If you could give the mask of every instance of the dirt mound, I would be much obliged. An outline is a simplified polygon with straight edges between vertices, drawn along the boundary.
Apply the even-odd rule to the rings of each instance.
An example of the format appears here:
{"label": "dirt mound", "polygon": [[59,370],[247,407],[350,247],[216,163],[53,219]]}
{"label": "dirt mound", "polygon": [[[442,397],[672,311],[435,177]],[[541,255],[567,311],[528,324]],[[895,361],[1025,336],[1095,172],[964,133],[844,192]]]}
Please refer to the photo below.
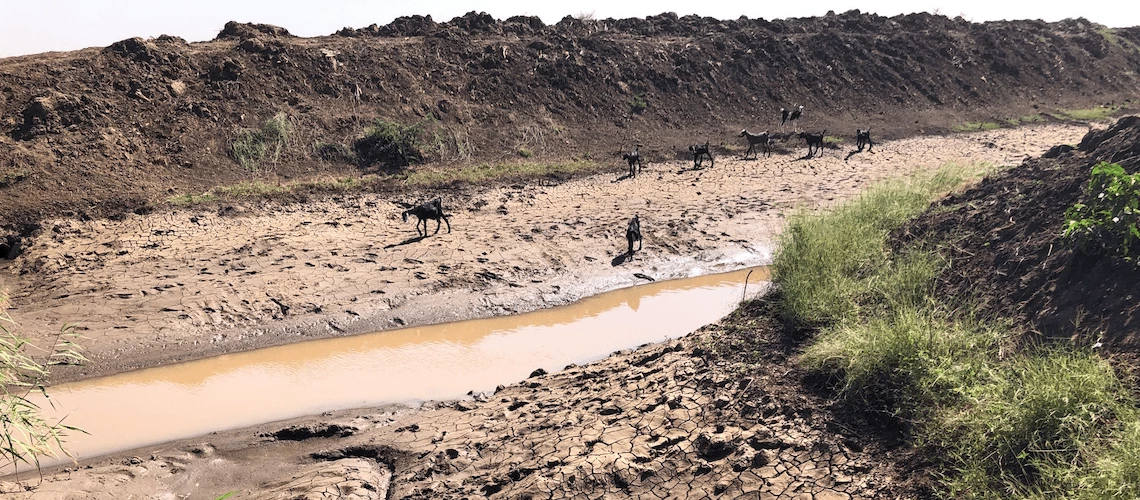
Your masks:
{"label": "dirt mound", "polygon": [[267,24],[245,23],[240,23],[233,21],[226,23],[223,29],[214,40],[235,39],[240,39],[254,38],[260,35],[275,36],[293,36],[284,28]]}
{"label": "dirt mound", "polygon": [[953,242],[942,249],[951,262],[939,285],[942,293],[949,297],[971,296],[983,301],[982,308],[999,315],[1027,321],[1030,328],[1052,338],[1086,334],[1113,350],[1135,352],[1140,348],[1136,319],[1140,294],[1140,269],[1135,264],[1111,257],[1091,258],[1077,252],[1061,239],[1065,211],[1084,196],[1081,190],[1088,180],[1091,167],[1102,161],[1119,162],[1130,174],[1140,170],[1140,116],[1125,117],[1106,130],[1089,133],[1076,148],[1058,146],[1042,157],[1025,161],[1022,165],[989,178],[974,188],[942,201],[896,234],[900,241],[924,240]]}
{"label": "dirt mound", "polygon": [[[359,175],[363,166],[323,158],[319,151],[353,142],[375,118],[425,126],[432,159],[452,164],[574,157],[616,163],[615,151],[640,141],[650,162],[675,157],[689,144],[706,138],[720,148],[737,146],[741,127],[774,128],[779,107],[805,104],[804,127],[841,132],[872,126],[878,139],[949,130],[955,125],[1110,103],[1127,106],[1140,87],[1134,68],[1140,65],[1140,29],[1109,30],[1081,19],[1060,22],[1016,21],[979,24],[927,14],[887,17],[852,12],[815,18],[780,20],[746,19],[726,20],[666,14],[639,19],[564,19],[553,25],[522,15],[502,21],[474,12],[440,24],[427,16],[402,17],[385,26],[342,30],[329,37],[299,38],[274,25],[229,23],[214,41],[189,44],[176,37],[124,40],[101,49],[0,59],[0,223],[68,213],[97,215],[127,209],[140,203],[255,178],[272,180],[319,176]],[[280,112],[288,118],[291,133],[276,156],[246,170],[236,159],[230,145],[244,130],[257,128]]]}

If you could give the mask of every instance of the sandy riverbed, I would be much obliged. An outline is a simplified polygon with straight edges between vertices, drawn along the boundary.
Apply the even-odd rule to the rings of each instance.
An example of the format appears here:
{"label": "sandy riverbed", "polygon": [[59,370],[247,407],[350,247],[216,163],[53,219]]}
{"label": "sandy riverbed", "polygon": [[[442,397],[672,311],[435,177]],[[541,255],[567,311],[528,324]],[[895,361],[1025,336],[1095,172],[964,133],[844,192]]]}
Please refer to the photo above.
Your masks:
{"label": "sandy riverbed", "polygon": [[[874,154],[863,153],[843,161],[848,148],[827,151],[823,157],[804,161],[790,154],[746,161],[721,157],[714,168],[694,171],[684,162],[650,164],[639,178],[615,182],[614,175],[600,175],[559,184],[459,189],[443,193],[454,229],[417,240],[413,225],[400,223],[400,207],[379,195],[357,195],[292,205],[256,202],[209,211],[186,209],[132,216],[120,221],[47,220],[25,254],[15,261],[0,261],[0,286],[9,291],[20,333],[46,339],[66,323],[76,324],[92,363],[57,373],[57,382],[315,338],[514,313],[567,303],[585,296],[639,282],[635,272],[659,279],[766,264],[785,215],[796,206],[826,206],[856,194],[874,181],[951,162],[1011,165],[1060,143],[1076,143],[1088,128],[1059,124],[946,136],[917,137],[880,144]],[[635,261],[623,263],[625,222],[635,213],[641,216],[646,245]]]}

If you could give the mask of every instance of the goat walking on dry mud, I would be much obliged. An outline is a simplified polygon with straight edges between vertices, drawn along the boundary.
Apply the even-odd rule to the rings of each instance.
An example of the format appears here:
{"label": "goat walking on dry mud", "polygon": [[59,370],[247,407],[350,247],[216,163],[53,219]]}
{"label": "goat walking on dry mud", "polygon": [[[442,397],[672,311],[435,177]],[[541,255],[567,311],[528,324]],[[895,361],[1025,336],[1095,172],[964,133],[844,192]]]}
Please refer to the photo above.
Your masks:
{"label": "goat walking on dry mud", "polygon": [[420,235],[420,225],[423,225],[422,236],[426,237],[428,232],[428,220],[434,220],[438,223],[434,235],[439,232],[441,225],[441,221],[447,225],[449,234],[451,230],[449,219],[450,216],[445,214],[443,210],[441,198],[437,197],[436,199],[422,204],[406,210],[402,214],[402,218],[405,223],[409,220],[409,215],[415,216],[418,219],[416,225],[417,234]]}
{"label": "goat walking on dry mud", "polygon": [[764,154],[769,157],[771,156],[771,139],[767,130],[760,134],[751,134],[744,128],[738,136],[747,138],[749,146],[742,159],[748,159],[749,154],[753,154],[755,159],[759,158],[755,148],[758,144],[760,145]]}
{"label": "goat walking on dry mud", "polygon": [[865,130],[857,129],[856,138],[856,143],[857,151],[862,152],[865,146],[869,150],[867,151],[873,153],[873,142],[870,135],[870,129]]}
{"label": "goat walking on dry mud", "polygon": [[689,146],[689,151],[693,154],[694,162],[694,169],[702,167],[704,157],[707,157],[710,163],[710,168],[714,167],[714,160],[710,150],[710,144],[707,140],[703,145],[697,144]]}
{"label": "goat walking on dry mud", "polygon": [[861,129],[857,129],[856,134],[856,149],[849,152],[843,161],[848,161],[853,156],[863,152],[865,148],[871,153],[874,154],[873,147],[873,142],[870,135],[870,129],[865,130]]}
{"label": "goat walking on dry mud", "polygon": [[626,231],[626,237],[628,245],[627,254],[632,261],[634,254],[634,242],[636,241],[638,245],[637,251],[642,250],[642,236],[640,226],[639,217],[635,214],[628,224]]}
{"label": "goat walking on dry mud", "polygon": [[640,144],[637,144],[632,152],[624,153],[622,154],[622,158],[629,164],[629,178],[633,177],[642,170],[642,157],[639,152]]}
{"label": "goat walking on dry mud", "polygon": [[805,158],[812,158],[817,151],[821,157],[824,144],[824,141],[826,130],[817,134],[814,133],[802,132],[798,134],[799,137],[805,140],[808,147],[808,152]]}

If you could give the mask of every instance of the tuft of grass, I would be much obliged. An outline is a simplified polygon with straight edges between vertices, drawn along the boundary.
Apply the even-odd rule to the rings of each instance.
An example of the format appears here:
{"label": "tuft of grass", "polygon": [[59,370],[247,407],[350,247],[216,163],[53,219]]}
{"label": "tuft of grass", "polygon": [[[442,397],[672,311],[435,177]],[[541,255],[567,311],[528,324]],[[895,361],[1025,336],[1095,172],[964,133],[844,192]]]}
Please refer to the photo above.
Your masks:
{"label": "tuft of grass", "polygon": [[87,361],[76,341],[82,338],[70,325],[65,325],[46,348],[37,346],[15,330],[16,324],[7,312],[9,304],[6,292],[0,288],[0,443],[0,466],[9,467],[28,465],[39,469],[41,457],[59,457],[61,452],[73,460],[74,456],[63,447],[66,436],[72,432],[84,432],[82,429],[59,422],[51,423],[41,415],[40,407],[29,397],[37,393],[47,398],[48,380],[52,367],[64,365],[78,365]]}
{"label": "tuft of grass", "polygon": [[575,160],[573,161],[548,163],[544,162],[533,162],[480,164],[457,168],[445,169],[417,170],[408,173],[404,181],[408,185],[424,187],[449,185],[456,183],[469,183],[474,184],[507,179],[528,179],[589,173],[597,171],[601,168],[598,164],[587,160]]}
{"label": "tuft of grass", "polygon": [[630,102],[630,108],[633,113],[639,114],[645,111],[648,107],[648,103],[643,92],[637,92],[634,96]]}
{"label": "tuft of grass", "polygon": [[240,129],[231,143],[231,153],[234,159],[246,169],[252,171],[257,171],[262,161],[268,158],[271,162],[276,163],[290,135],[292,126],[286,114],[280,112],[264,122],[259,129]]}
{"label": "tuft of grass", "polygon": [[273,184],[256,180],[254,181],[246,181],[231,185],[217,187],[212,190],[212,194],[216,196],[228,198],[265,197],[285,193],[289,189],[279,184]]}
{"label": "tuft of grass", "polygon": [[316,141],[313,146],[313,151],[316,156],[326,161],[337,163],[357,164],[359,160],[355,152],[350,148],[342,144],[336,143],[329,143],[321,141]]}
{"label": "tuft of grass", "polygon": [[1045,118],[1041,113],[1017,117],[1011,117],[1004,120],[1009,126],[1014,127],[1027,124],[1044,122]]}
{"label": "tuft of grass", "polygon": [[484,164],[445,169],[439,168],[411,170],[403,173],[377,176],[373,174],[357,177],[325,178],[284,183],[269,183],[257,180],[216,187],[202,194],[182,194],[166,198],[169,204],[177,206],[190,206],[213,203],[223,200],[258,198],[270,198],[302,192],[321,192],[344,193],[367,191],[382,183],[401,182],[407,185],[428,188],[463,183],[473,184],[583,175],[604,171],[604,167],[590,160],[571,160],[571,161],[547,163],[531,162]]}
{"label": "tuft of grass", "polygon": [[1074,109],[1058,109],[1051,113],[1055,118],[1063,120],[1082,121],[1103,121],[1111,118],[1120,111],[1120,107],[1110,106],[1097,106],[1092,108]]}
{"label": "tuft of grass", "polygon": [[996,122],[986,121],[981,122],[970,122],[952,127],[953,132],[971,132],[986,131],[1001,128],[1000,124]]}
{"label": "tuft of grass", "polygon": [[181,194],[166,199],[169,204],[177,206],[190,206],[213,203],[222,200],[268,198],[300,192],[315,191],[342,193],[358,192],[366,190],[375,184],[379,179],[375,176],[327,178],[278,184],[268,183],[260,181],[247,181],[231,185],[219,186],[199,195],[189,194]]}
{"label": "tuft of grass", "polygon": [[836,145],[844,143],[846,139],[844,137],[836,136],[831,136],[829,135],[824,137],[824,143],[831,145]]}
{"label": "tuft of grass", "polygon": [[800,359],[805,368],[837,382],[839,394],[872,412],[894,416],[916,443],[942,452],[941,493],[948,498],[1136,498],[1140,492],[1140,415],[1135,398],[1108,363],[1086,348],[1066,343],[1015,350],[1011,325],[993,321],[979,321],[961,310],[949,311],[936,304],[930,285],[943,265],[939,256],[918,246],[893,250],[886,247],[888,232],[922,210],[932,195],[954,186],[962,176],[940,173],[911,181],[894,181],[871,188],[866,195],[824,214],[801,212],[790,219],[773,266],[778,312],[797,325],[816,326],[819,333]]}
{"label": "tuft of grass", "polygon": [[[962,402],[945,410],[932,421],[926,434],[931,441],[948,452],[957,470],[947,481],[948,492],[955,498],[1006,498],[1010,496],[1031,497],[1046,491],[1056,493],[1079,488],[1083,478],[1100,463],[1110,472],[1116,465],[1097,460],[1107,443],[1118,434],[1120,419],[1127,418],[1135,425],[1135,401],[1107,363],[1093,353],[1054,348],[1044,353],[1017,356],[1001,364],[981,383],[963,385]],[[1140,451],[1134,447],[1117,455],[1128,460]],[[1091,480],[1110,479],[1111,474],[1092,474]],[[1135,486],[1116,484],[1111,488],[1127,487],[1135,491]]]}
{"label": "tuft of grass", "polygon": [[827,329],[805,351],[801,362],[810,369],[840,380],[840,392],[847,397],[860,399],[869,404],[892,407],[907,418],[919,417],[924,410],[952,401],[989,369],[989,360],[995,357],[1004,336],[1000,330],[976,323],[957,320],[930,308],[908,306],[873,316],[863,322],[850,322]]}
{"label": "tuft of grass", "polygon": [[422,163],[425,159],[425,151],[427,147],[424,138],[425,131],[421,125],[409,125],[377,119],[366,130],[364,136],[354,142],[353,149],[362,164],[366,166],[382,164],[388,167],[405,167],[415,163]]}
{"label": "tuft of grass", "polygon": [[26,179],[30,176],[30,172],[26,169],[19,169],[16,170],[5,172],[0,176],[0,188],[9,187]]}
{"label": "tuft of grass", "polygon": [[1103,27],[1094,30],[1108,42],[1115,47],[1120,48],[1126,48],[1134,50],[1138,48],[1134,43],[1129,40],[1120,37],[1117,33],[1115,29]]}
{"label": "tuft of grass", "polygon": [[1093,499],[1108,498],[1129,499],[1140,498],[1140,419],[1132,418],[1120,428],[1118,432],[1108,440],[1110,443],[1105,451],[1095,458],[1091,468],[1075,481],[1078,485],[1076,498]]}
{"label": "tuft of grass", "polygon": [[[940,268],[939,262],[930,255],[918,253],[896,262],[887,255],[885,246],[888,233],[925,209],[933,198],[954,188],[982,169],[981,164],[970,167],[947,165],[932,174],[915,176],[912,180],[890,181],[874,186],[854,201],[823,214],[804,211],[793,214],[780,240],[780,247],[773,261],[773,279],[781,289],[781,314],[804,325],[822,325],[854,318],[864,304],[861,300],[874,295],[887,302],[910,302],[905,296],[916,290],[925,290]],[[891,278],[875,277],[867,271],[889,265],[898,266],[900,273]]]}
{"label": "tuft of grass", "polygon": [[167,202],[172,205],[179,206],[190,206],[211,203],[217,201],[218,197],[211,193],[207,192],[200,195],[186,194],[177,195],[167,198]]}

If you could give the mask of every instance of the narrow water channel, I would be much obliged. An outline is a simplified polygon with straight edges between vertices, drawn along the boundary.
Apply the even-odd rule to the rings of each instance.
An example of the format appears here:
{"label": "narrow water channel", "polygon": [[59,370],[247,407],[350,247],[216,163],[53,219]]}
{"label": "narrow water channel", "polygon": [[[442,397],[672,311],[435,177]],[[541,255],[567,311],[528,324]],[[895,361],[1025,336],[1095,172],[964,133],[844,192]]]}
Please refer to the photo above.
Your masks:
{"label": "narrow water channel", "polygon": [[[521,314],[298,343],[80,381],[51,388],[54,406],[42,404],[51,422],[66,416],[65,422],[89,432],[67,437],[67,448],[83,458],[224,430],[339,409],[461,398],[469,391],[481,392],[524,379],[537,367],[550,371],[599,359],[618,350],[679,337],[728,314],[741,299],[747,270],[654,283],[604,293],[566,306]],[[749,292],[759,291],[769,275],[766,268],[757,268],[749,280]]]}

